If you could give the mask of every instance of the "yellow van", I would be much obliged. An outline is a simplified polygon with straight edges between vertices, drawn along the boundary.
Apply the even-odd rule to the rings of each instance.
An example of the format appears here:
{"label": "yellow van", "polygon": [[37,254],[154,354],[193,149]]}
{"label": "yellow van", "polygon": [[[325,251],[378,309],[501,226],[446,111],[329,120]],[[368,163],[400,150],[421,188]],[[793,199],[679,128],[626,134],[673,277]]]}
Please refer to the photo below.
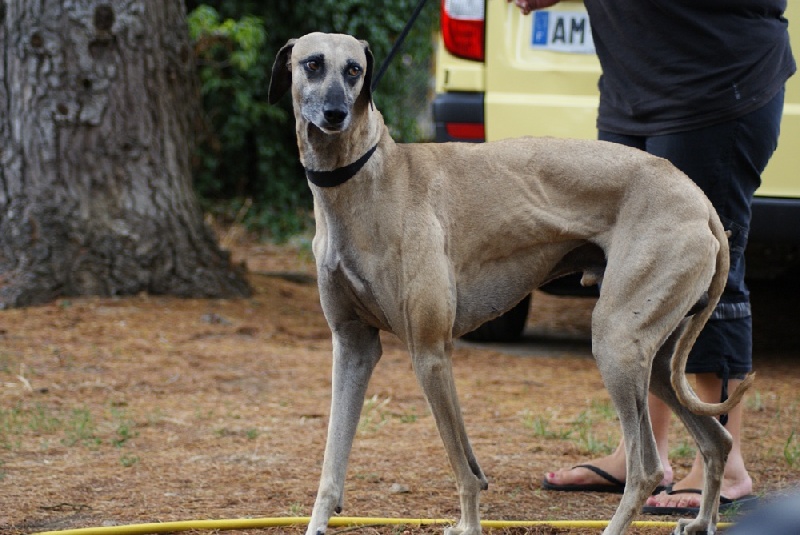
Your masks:
{"label": "yellow van", "polygon": [[[601,71],[594,49],[588,17],[582,1],[564,0],[550,8],[522,16],[518,8],[504,0],[441,0],[441,30],[436,52],[435,95],[433,110],[436,140],[480,142],[527,135],[595,139],[598,98],[597,82]],[[779,146],[763,176],[762,185],[756,194],[747,257],[749,279],[781,277],[800,267],[800,78],[799,74],[790,79],[787,85]],[[529,304],[527,300],[510,312],[473,333],[472,339],[507,341],[518,337],[524,326]],[[800,53],[800,29],[791,25],[791,21],[800,21],[800,1],[788,1],[786,16],[790,23],[790,36],[795,54]],[[553,285],[549,290],[556,293],[581,293],[578,284]]]}

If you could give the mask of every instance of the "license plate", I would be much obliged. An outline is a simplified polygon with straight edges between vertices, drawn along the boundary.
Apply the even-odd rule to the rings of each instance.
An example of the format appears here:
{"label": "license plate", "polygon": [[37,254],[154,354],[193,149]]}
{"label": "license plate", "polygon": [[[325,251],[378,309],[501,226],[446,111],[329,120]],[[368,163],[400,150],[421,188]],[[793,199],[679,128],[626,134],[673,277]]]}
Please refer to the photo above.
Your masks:
{"label": "license plate", "polygon": [[533,26],[531,46],[535,49],[571,53],[594,54],[595,50],[587,12],[547,11],[536,11],[533,15]]}

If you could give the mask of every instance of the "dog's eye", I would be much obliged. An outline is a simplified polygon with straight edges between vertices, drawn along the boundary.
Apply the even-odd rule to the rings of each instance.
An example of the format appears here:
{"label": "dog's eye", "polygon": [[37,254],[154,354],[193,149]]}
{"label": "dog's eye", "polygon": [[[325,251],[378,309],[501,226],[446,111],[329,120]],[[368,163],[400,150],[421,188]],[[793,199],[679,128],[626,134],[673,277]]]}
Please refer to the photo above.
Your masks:
{"label": "dog's eye", "polygon": [[309,60],[305,62],[305,67],[309,72],[314,72],[318,71],[321,67],[320,62],[317,60]]}
{"label": "dog's eye", "polygon": [[353,77],[357,77],[361,75],[362,69],[359,65],[355,65],[348,66],[346,73],[347,71],[348,76]]}

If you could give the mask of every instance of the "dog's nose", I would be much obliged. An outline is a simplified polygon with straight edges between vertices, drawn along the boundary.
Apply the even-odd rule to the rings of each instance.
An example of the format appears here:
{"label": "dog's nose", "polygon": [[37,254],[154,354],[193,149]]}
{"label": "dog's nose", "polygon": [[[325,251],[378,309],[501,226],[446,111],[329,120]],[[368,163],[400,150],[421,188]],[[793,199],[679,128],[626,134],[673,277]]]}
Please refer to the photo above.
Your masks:
{"label": "dog's nose", "polygon": [[347,116],[347,110],[342,108],[325,108],[323,112],[325,120],[330,124],[335,125],[339,125],[343,123]]}

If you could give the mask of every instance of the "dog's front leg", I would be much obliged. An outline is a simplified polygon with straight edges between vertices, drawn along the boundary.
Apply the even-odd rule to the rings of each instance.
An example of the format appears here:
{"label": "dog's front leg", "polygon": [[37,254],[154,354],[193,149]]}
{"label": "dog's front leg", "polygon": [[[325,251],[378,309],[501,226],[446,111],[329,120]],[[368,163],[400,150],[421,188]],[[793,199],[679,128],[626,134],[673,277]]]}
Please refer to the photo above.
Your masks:
{"label": "dog's front leg", "polygon": [[448,341],[442,341],[437,345],[412,348],[414,369],[431,409],[455,476],[460,499],[461,517],[457,525],[446,530],[445,535],[475,535],[481,533],[479,514],[479,493],[488,487],[488,482],[477,462],[468,439],[457,396],[452,373],[451,356],[452,344]]}
{"label": "dog's front leg", "polygon": [[372,372],[382,353],[378,330],[356,321],[351,321],[336,328],[333,335],[333,360],[331,408],[327,439],[319,488],[306,535],[316,535],[325,533],[329,519],[335,513],[340,512],[343,506],[344,483],[348,461],[363,405],[365,395]]}

